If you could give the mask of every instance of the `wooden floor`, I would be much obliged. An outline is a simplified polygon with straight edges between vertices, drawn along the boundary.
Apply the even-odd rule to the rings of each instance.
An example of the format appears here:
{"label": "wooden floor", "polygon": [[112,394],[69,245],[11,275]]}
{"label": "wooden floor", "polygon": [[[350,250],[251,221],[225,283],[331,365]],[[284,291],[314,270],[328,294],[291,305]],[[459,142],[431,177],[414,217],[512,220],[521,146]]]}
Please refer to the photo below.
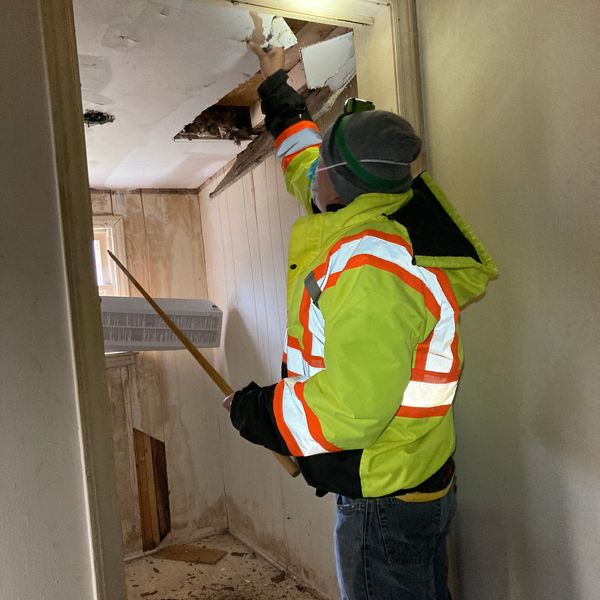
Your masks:
{"label": "wooden floor", "polygon": [[150,555],[126,563],[126,572],[128,595],[129,600],[315,600],[315,596],[302,585],[289,578],[285,573],[267,562],[230,534],[224,533],[203,539],[195,545],[224,550],[228,552],[216,565],[198,564],[162,559]]}

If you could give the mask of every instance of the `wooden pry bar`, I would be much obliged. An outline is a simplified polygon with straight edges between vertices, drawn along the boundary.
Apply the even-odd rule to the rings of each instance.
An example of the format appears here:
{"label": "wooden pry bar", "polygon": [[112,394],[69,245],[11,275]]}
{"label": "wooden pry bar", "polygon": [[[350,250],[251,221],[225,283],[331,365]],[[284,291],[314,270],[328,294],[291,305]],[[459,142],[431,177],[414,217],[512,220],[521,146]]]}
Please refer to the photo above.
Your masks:
{"label": "wooden pry bar", "polygon": [[[155,301],[112,252],[108,250],[108,254],[138,291],[139,291],[174,334],[202,367],[213,381],[225,395],[231,395],[234,391],[220,374],[192,343],[189,339]],[[272,451],[275,458],[292,477],[297,477],[300,473],[298,466],[290,457],[281,455]]]}

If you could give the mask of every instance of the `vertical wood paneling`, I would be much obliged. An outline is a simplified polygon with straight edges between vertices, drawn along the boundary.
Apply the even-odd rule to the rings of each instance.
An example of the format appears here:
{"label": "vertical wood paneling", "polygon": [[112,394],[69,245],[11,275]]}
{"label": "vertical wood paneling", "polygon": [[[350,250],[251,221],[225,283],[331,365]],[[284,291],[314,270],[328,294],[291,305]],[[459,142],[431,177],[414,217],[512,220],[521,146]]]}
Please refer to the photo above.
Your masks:
{"label": "vertical wood paneling", "polygon": [[229,188],[227,195],[227,204],[232,250],[232,266],[231,270],[234,275],[237,303],[235,311],[229,310],[229,323],[226,341],[226,347],[228,360],[235,361],[236,367],[234,378],[237,386],[244,385],[252,378],[260,378],[260,366],[261,358],[257,344],[258,334],[258,328],[254,287],[252,258],[250,252],[245,207],[244,189],[242,179]]}
{"label": "vertical wood paneling", "polygon": [[282,230],[278,187],[275,183],[278,175],[279,167],[275,158],[271,156],[265,163],[266,171],[266,182],[268,222],[271,233],[274,267],[273,275],[278,299],[284,299],[284,303],[278,302],[277,308],[280,325],[285,331],[287,320],[286,300],[287,266],[287,248],[289,237],[289,231]]}
{"label": "vertical wood paneling", "polygon": [[[112,202],[113,214],[123,216],[127,259],[127,267],[142,286],[148,290],[150,282],[148,268],[146,237],[144,213],[141,194],[139,191],[133,192],[118,191],[112,193]],[[130,284],[129,293],[133,296],[140,296],[139,292]]]}
{"label": "vertical wood paneling", "polygon": [[[165,443],[171,503],[172,531],[163,543],[190,541],[211,530],[223,528],[226,524],[222,470],[219,449],[220,392],[186,350],[162,352],[140,352],[137,358],[137,392],[131,399],[131,420],[133,426]],[[199,200],[197,194],[153,191],[132,192],[112,191],[113,214],[123,215],[128,268],[152,296],[157,297],[207,298],[207,291]],[[212,350],[202,351],[212,359]],[[97,202],[96,207],[101,210],[101,203]]]}
{"label": "vertical wood paneling", "polygon": [[90,193],[92,205],[92,211],[93,215],[108,215],[112,214],[112,204],[110,191],[106,190],[91,190]]}
{"label": "vertical wood paneling", "polygon": [[267,186],[266,167],[264,162],[252,172],[255,194],[254,198],[257,236],[261,271],[260,275],[265,301],[265,320],[268,349],[268,363],[270,370],[271,381],[275,381],[279,377],[284,339],[285,323],[281,321],[281,315],[285,310],[285,300],[277,291],[274,256],[271,229],[269,225],[269,208],[267,198]]}
{"label": "vertical wood paneling", "polygon": [[[275,157],[271,158],[212,200],[207,196],[216,182],[199,193],[204,228],[212,231],[204,237],[209,293],[214,298],[219,293],[213,286],[226,286],[228,320],[224,346],[217,352],[227,364],[235,388],[252,379],[265,385],[278,380],[286,319],[287,249],[291,227],[301,212],[297,202],[287,192]],[[290,478],[264,449],[246,443],[231,426],[227,415],[223,414],[221,419],[225,484],[227,493],[229,527],[233,533],[285,565],[301,579],[307,580],[333,597],[336,586],[331,537],[334,510],[330,498],[320,501],[302,480]],[[253,347],[252,355],[248,353],[249,345]]]}
{"label": "vertical wood paneling", "polygon": [[206,269],[206,264],[204,252],[204,236],[200,208],[199,196],[195,194],[191,196],[193,200],[190,206],[191,240],[192,240],[192,261],[194,273],[195,291],[195,297],[204,298],[208,297]]}
{"label": "vertical wood paneling", "polygon": [[257,382],[263,384],[270,383],[269,352],[266,323],[267,319],[264,290],[262,280],[262,273],[256,216],[255,197],[253,178],[249,175],[243,178],[242,183],[244,198],[245,217],[248,246],[248,253],[250,260],[252,283],[254,299],[254,308],[256,323],[256,338],[255,343],[257,356],[255,362],[257,369],[255,377]]}
{"label": "vertical wood paneling", "polygon": [[131,356],[127,365],[123,360],[112,368],[111,361],[107,361],[107,373],[113,430],[113,444],[116,473],[116,481],[122,530],[123,550],[125,556],[133,555],[142,551],[141,537],[141,527],[134,453],[131,411],[131,391],[135,384],[133,380],[135,376],[134,357]]}

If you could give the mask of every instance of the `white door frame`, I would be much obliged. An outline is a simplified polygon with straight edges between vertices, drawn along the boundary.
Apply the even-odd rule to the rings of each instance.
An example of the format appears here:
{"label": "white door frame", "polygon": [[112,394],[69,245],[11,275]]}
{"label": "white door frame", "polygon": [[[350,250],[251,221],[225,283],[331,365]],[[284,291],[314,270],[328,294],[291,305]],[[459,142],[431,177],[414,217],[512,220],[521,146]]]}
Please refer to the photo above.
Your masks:
{"label": "white door frame", "polygon": [[[72,0],[40,0],[48,82],[51,99],[55,152],[59,182],[60,202],[75,360],[87,485],[92,551],[98,600],[126,600],[120,524],[116,495],[111,426],[99,305],[92,258],[92,216],[87,167]],[[398,112],[410,120],[421,135],[423,128],[419,74],[415,0],[324,0],[319,3],[307,0],[248,0],[234,3],[239,6],[306,20],[354,27],[355,34],[359,93],[373,100],[378,107]],[[230,0],[210,0],[230,7]]]}

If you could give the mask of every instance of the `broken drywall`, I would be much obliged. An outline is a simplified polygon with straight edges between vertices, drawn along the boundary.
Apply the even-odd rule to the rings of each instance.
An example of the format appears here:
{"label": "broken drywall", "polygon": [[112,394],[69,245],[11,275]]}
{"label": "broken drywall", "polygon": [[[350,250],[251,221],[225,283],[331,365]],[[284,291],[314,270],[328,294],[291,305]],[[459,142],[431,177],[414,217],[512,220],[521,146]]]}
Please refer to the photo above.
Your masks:
{"label": "broken drywall", "polygon": [[353,33],[351,32],[341,36],[302,48],[301,53],[308,89],[314,89],[327,86],[334,92],[343,87],[354,77],[356,70]]}
{"label": "broken drywall", "polygon": [[[102,0],[74,0],[74,7],[84,110],[107,112],[114,116],[114,122],[85,129],[90,182],[92,188],[195,187],[230,161],[240,149],[232,140],[173,141],[174,136],[198,115],[259,70],[258,60],[246,47],[245,40],[251,37],[257,28],[249,12],[233,6],[228,7],[192,0]],[[259,15],[262,36],[272,44],[290,45],[295,39],[283,21],[270,15]]]}

